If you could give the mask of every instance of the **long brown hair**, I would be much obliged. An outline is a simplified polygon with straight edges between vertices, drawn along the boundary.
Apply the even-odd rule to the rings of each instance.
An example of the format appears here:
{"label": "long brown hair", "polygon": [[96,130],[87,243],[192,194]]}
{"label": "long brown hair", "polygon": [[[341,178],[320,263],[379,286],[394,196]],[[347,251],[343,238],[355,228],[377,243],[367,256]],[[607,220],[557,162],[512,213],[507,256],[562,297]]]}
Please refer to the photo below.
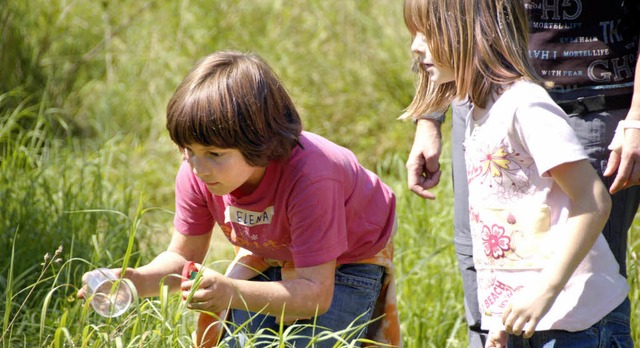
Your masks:
{"label": "long brown hair", "polygon": [[298,141],[302,128],[300,117],[284,86],[275,73],[261,57],[253,53],[244,53],[233,51],[219,51],[201,59],[178,87],[167,106],[166,126],[173,141],[180,149],[195,143],[205,146],[214,146],[220,148],[234,148],[239,150],[250,165],[259,166],[266,166],[269,161],[288,157]]}
{"label": "long brown hair", "polygon": [[500,89],[522,78],[541,83],[528,59],[528,25],[523,0],[404,0],[404,21],[413,39],[418,32],[424,33],[435,64],[452,68],[455,75],[455,81],[441,84],[435,84],[429,80],[428,72],[418,68],[418,78],[416,92],[413,100],[400,118],[417,118],[426,114],[445,111],[453,99],[468,100],[480,107],[486,107],[493,92],[500,93]]}

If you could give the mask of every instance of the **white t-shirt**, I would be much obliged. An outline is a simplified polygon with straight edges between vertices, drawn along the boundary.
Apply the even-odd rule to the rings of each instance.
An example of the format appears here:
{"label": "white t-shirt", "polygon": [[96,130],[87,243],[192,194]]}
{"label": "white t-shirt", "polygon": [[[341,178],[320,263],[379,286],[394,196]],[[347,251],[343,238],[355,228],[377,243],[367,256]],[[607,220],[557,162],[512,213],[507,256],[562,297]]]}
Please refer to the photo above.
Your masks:
{"label": "white t-shirt", "polygon": [[[563,252],[562,235],[565,231],[571,201],[547,172],[558,165],[587,158],[582,146],[566,121],[566,115],[552,100],[543,88],[531,82],[521,81],[515,83],[498,98],[481,120],[474,121],[470,112],[467,119],[467,130],[464,144],[469,190],[470,221],[474,252],[474,261],[478,276],[478,293],[483,329],[503,329],[501,316],[512,294],[528,284],[535,283],[554,253]],[[626,281],[618,272],[618,266],[604,238],[600,235],[591,250],[578,267],[547,314],[542,319],[535,330],[554,329],[576,331],[588,328],[618,306],[627,296],[629,287]]]}

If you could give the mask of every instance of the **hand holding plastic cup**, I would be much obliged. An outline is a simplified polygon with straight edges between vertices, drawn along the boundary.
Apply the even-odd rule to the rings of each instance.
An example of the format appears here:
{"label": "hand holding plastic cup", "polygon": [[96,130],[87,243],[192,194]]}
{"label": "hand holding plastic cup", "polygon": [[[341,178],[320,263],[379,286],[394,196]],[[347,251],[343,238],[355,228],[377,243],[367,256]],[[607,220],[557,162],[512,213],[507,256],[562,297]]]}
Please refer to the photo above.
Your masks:
{"label": "hand holding plastic cup", "polygon": [[118,279],[110,269],[106,268],[100,268],[87,273],[83,280],[87,287],[87,299],[91,301],[90,304],[98,314],[104,317],[116,317],[122,315],[129,307],[134,299],[136,290],[132,282],[127,279]]}

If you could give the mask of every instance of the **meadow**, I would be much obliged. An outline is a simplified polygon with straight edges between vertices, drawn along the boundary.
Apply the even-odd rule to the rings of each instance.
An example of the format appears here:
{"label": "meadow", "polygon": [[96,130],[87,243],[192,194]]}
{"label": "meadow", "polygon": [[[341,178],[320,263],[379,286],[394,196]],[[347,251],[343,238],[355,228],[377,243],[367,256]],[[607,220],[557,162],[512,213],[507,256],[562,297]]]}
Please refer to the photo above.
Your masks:
{"label": "meadow", "polygon": [[[186,310],[179,296],[164,292],[157,298],[139,299],[125,315],[111,319],[100,318],[84,301],[75,298],[84,272],[97,267],[123,267],[144,264],[165,248],[171,233],[173,213],[173,182],[180,158],[164,127],[165,105],[180,81],[199,58],[217,50],[230,49],[256,52],[267,60],[285,83],[302,117],[305,128],[353,150],[365,166],[378,173],[397,193],[399,226],[395,256],[400,317],[404,347],[465,347],[467,343],[461,286],[452,239],[453,202],[449,156],[449,120],[443,127],[445,143],[442,157],[443,179],[435,191],[438,200],[427,202],[407,191],[404,163],[413,139],[413,123],[396,120],[412,99],[415,78],[411,72],[410,38],[402,21],[402,1],[352,0],[336,1],[314,0],[230,0],[134,1],[2,0],[0,8],[0,293],[1,347],[190,347],[195,314]],[[628,265],[634,341],[640,342],[640,294],[638,276],[640,268],[640,222],[630,230]],[[230,245],[220,236],[211,245],[208,266],[222,271],[234,255]]]}

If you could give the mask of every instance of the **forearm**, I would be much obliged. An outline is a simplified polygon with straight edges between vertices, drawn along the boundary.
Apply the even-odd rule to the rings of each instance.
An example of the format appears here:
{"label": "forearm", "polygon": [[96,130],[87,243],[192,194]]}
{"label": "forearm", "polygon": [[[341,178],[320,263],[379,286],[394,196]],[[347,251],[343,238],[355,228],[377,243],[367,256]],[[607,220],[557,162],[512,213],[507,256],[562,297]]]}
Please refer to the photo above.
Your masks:
{"label": "forearm", "polygon": [[[205,310],[216,312],[229,308],[239,309],[276,316],[281,316],[286,309],[286,319],[308,317],[325,313],[331,305],[333,296],[336,262],[333,260],[320,265],[303,268],[282,268],[282,281],[255,281],[230,278],[239,274],[234,271],[229,272],[229,276],[225,276],[213,270],[197,268],[204,272],[201,279],[188,280],[182,283],[183,297],[190,298],[188,307],[192,309]],[[197,286],[195,292],[193,286]]]}
{"label": "forearm", "polygon": [[169,291],[177,291],[181,282],[180,276],[184,265],[187,260],[183,256],[171,251],[165,251],[159,255],[146,265],[133,269],[128,269],[125,277],[130,279],[135,284],[139,297],[147,297],[158,296],[161,283],[169,286]]}
{"label": "forearm", "polygon": [[174,291],[179,290],[182,279],[180,278],[184,265],[186,261],[193,261],[197,263],[202,263],[208,250],[211,237],[211,232],[204,234],[192,236],[183,234],[174,230],[171,241],[166,251],[160,254],[148,264],[132,270],[125,276],[132,280],[136,286],[140,297],[158,296],[161,282],[169,287],[169,291]]}
{"label": "forearm", "polygon": [[235,290],[231,303],[231,308],[243,309],[279,317],[283,315],[283,311],[286,310],[286,317],[309,317],[322,314],[326,312],[330,306],[333,293],[333,283],[330,288],[332,290],[329,292],[307,279],[296,279],[277,282],[257,282],[231,279],[231,283]]}
{"label": "forearm", "polygon": [[554,259],[550,260],[549,265],[543,272],[544,280],[555,294],[559,293],[564,287],[578,266],[589,252],[602,231],[610,212],[611,202],[604,186],[599,185],[594,188],[595,198],[588,196],[572,200],[572,212],[567,222],[566,232],[560,233],[558,243],[559,249]]}
{"label": "forearm", "polygon": [[418,119],[416,122],[416,131],[415,138],[421,138],[425,137],[430,138],[436,137],[435,138],[441,139],[441,123],[439,120],[431,119]]}
{"label": "forearm", "polygon": [[583,186],[581,190],[575,190],[581,186],[572,184],[569,177],[565,175],[559,181],[559,185],[567,192],[573,203],[570,209],[570,216],[566,224],[554,236],[553,244],[555,248],[552,258],[547,261],[547,266],[542,270],[541,277],[530,283],[512,297],[509,304],[502,315],[502,319],[506,332],[518,335],[523,333],[523,337],[527,338],[532,336],[539,322],[547,313],[581,262],[590,251],[604,225],[610,209],[610,199],[604,187],[595,174],[592,177],[582,161],[582,165],[572,167],[579,169],[564,171],[569,174],[584,172],[589,179],[585,180],[578,178],[574,180],[582,183],[591,181],[592,185]]}
{"label": "forearm", "polygon": [[636,62],[634,82],[633,95],[631,105],[628,113],[625,120],[640,120],[640,56],[636,58]]}
{"label": "forearm", "polygon": [[631,104],[626,116],[625,120],[619,123],[609,148],[611,150],[605,171],[603,176],[611,176],[615,174],[615,178],[610,186],[609,191],[614,194],[623,189],[631,186],[640,184],[640,170],[638,166],[640,162],[640,129],[638,129],[638,122],[640,122],[640,59],[636,64],[633,93]]}

